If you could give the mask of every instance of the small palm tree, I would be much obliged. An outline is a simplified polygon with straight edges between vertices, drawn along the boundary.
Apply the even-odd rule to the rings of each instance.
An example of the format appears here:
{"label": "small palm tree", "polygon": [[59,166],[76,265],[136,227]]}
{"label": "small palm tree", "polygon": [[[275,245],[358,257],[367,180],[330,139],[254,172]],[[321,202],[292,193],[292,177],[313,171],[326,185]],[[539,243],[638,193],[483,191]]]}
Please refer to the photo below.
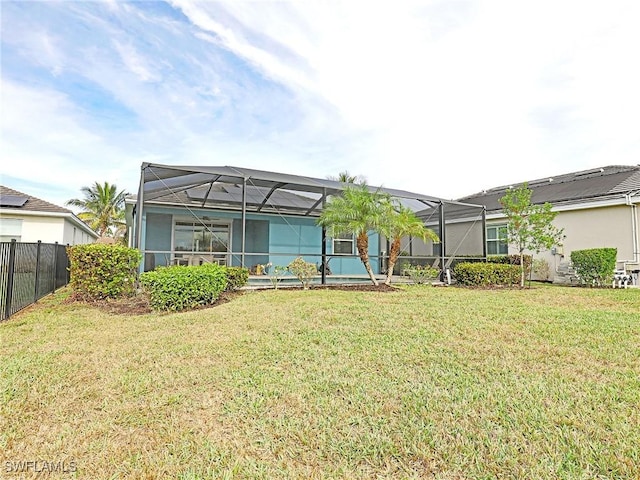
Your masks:
{"label": "small palm tree", "polygon": [[77,207],[83,210],[77,215],[101,236],[113,236],[123,231],[124,221],[124,203],[127,192],[123,190],[118,192],[116,185],[105,182],[102,185],[95,181],[91,187],[83,186],[80,191],[84,194],[84,199],[72,199],[66,202],[66,205]]}
{"label": "small palm tree", "polygon": [[418,218],[412,210],[402,205],[398,202],[394,202],[387,199],[384,204],[383,222],[378,228],[379,233],[391,240],[385,284],[390,284],[395,264],[400,254],[401,248],[401,240],[405,237],[416,237],[425,241],[430,240],[434,242],[439,242],[439,238],[436,233],[426,227],[421,219]]}
{"label": "small palm tree", "polygon": [[319,224],[327,229],[330,236],[335,237],[341,234],[350,233],[356,237],[356,244],[359,256],[373,284],[377,286],[378,282],[371,268],[368,251],[369,239],[368,232],[377,230],[382,221],[381,194],[370,191],[366,185],[362,184],[347,187],[340,196],[333,197],[324,208],[318,221]]}

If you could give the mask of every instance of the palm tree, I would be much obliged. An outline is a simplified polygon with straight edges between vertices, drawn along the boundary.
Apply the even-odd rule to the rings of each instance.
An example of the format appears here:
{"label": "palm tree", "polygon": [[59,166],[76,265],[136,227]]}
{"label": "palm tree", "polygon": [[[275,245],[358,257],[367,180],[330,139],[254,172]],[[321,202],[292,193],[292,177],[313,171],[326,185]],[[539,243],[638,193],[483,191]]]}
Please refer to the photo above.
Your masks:
{"label": "palm tree", "polygon": [[327,176],[327,179],[343,183],[350,184],[361,184],[361,185],[366,183],[366,178],[361,175],[351,175],[347,170],[340,172],[337,176],[331,175]]}
{"label": "palm tree", "polygon": [[361,184],[347,187],[340,196],[333,197],[324,208],[318,221],[319,224],[327,229],[330,236],[335,237],[341,234],[349,233],[355,235],[358,254],[373,284],[377,286],[378,282],[372,270],[369,259],[368,248],[369,241],[368,232],[377,230],[382,221],[381,199],[382,195],[376,192],[371,192],[365,184]]}
{"label": "palm tree", "polygon": [[84,199],[72,199],[66,202],[66,205],[77,207],[84,210],[77,215],[101,236],[112,236],[122,231],[124,223],[124,203],[127,192],[123,190],[118,192],[116,185],[105,182],[102,185],[95,181],[91,187],[83,186],[80,191],[84,194]]}
{"label": "palm tree", "polygon": [[402,205],[398,202],[395,202],[387,200],[383,206],[384,213],[383,216],[383,222],[378,229],[379,233],[391,240],[385,284],[390,284],[395,264],[399,256],[401,248],[401,240],[405,237],[416,237],[425,241],[430,240],[434,242],[439,242],[439,238],[436,233],[426,227],[421,219],[419,219],[411,209]]}

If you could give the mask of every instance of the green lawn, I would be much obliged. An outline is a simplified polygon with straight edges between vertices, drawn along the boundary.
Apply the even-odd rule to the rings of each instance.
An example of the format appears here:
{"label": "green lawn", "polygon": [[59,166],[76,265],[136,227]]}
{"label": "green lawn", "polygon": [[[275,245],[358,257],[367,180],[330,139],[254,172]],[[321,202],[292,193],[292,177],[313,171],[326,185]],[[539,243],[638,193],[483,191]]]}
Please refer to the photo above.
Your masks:
{"label": "green lawn", "polygon": [[63,304],[64,291],[0,324],[0,462],[0,477],[20,478],[7,469],[21,461],[74,462],[77,478],[265,478],[593,479],[640,478],[640,290],[601,290],[540,286],[527,290],[470,290],[454,288],[408,287],[393,293],[323,291],[253,291],[219,307],[186,313],[133,316],[111,315],[83,304]]}

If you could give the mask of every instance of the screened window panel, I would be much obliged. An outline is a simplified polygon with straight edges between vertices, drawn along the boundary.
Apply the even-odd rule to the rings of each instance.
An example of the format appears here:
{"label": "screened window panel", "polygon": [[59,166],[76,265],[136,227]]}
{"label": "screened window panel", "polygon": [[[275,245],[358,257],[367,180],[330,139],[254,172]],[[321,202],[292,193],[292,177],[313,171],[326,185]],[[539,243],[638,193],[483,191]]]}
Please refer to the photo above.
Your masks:
{"label": "screened window panel", "polygon": [[333,253],[335,254],[350,255],[354,254],[354,240],[353,235],[341,235],[333,238]]}

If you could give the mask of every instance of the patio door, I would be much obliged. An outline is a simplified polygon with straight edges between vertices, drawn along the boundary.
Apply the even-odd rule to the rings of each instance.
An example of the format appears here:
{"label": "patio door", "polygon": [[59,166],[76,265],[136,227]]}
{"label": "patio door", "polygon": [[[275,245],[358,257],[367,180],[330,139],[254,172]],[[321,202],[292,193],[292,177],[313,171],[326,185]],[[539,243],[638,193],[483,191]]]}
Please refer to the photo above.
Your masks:
{"label": "patio door", "polygon": [[[174,250],[178,258],[183,257],[189,259],[189,263],[201,263],[204,261],[217,261],[226,263],[226,259],[230,246],[230,224],[224,222],[208,220],[176,220],[174,226]],[[180,254],[184,251],[184,255]]]}

